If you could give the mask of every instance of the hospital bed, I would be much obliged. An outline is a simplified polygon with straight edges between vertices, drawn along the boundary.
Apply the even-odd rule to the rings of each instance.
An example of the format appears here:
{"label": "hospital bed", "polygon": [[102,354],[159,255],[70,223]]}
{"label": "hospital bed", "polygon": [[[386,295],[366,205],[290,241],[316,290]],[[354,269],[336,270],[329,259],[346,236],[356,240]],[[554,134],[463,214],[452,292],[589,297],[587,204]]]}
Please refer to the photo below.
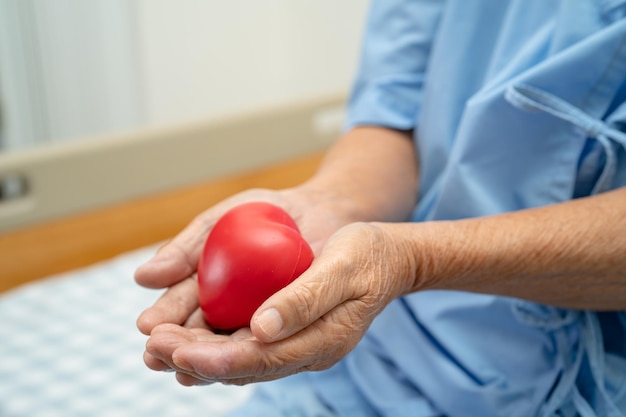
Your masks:
{"label": "hospital bed", "polygon": [[143,365],[142,356],[146,338],[135,329],[135,318],[162,293],[138,287],[132,279],[135,268],[154,254],[157,247],[188,223],[199,212],[227,196],[251,187],[281,188],[296,184],[312,174],[320,161],[323,150],[337,135],[341,126],[343,98],[333,97],[225,118],[163,128],[153,128],[21,153],[0,154],[0,179],[17,181],[12,194],[0,201],[0,417],[87,416],[220,416],[248,396],[250,388],[214,385],[200,389],[179,386],[172,375],[150,371]]}

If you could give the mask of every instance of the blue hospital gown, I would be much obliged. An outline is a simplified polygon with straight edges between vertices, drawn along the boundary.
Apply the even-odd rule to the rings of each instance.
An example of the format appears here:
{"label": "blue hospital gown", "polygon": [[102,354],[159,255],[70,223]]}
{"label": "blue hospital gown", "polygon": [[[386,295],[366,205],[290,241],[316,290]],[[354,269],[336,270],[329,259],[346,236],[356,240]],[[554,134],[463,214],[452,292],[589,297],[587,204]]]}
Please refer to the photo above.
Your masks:
{"label": "blue hospital gown", "polygon": [[[414,130],[421,170],[419,200],[412,221],[470,218],[546,205],[626,186],[626,0],[373,0],[367,24],[360,67],[350,99],[348,126],[375,125]],[[397,299],[381,313],[357,348],[329,371],[297,375],[261,385],[237,416],[362,416],[417,417],[626,416],[626,313],[565,310],[505,297],[445,291],[425,291]]]}

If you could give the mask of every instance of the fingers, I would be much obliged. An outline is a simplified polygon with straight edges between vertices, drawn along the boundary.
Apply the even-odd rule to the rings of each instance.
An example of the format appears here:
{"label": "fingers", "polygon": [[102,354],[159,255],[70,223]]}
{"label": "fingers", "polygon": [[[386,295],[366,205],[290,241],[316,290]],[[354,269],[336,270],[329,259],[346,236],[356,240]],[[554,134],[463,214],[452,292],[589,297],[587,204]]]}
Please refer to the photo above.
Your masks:
{"label": "fingers", "polygon": [[[171,324],[163,324],[155,328],[146,345],[146,350],[144,354],[144,362],[148,368],[157,371],[175,371],[177,380],[184,385],[205,385],[217,381],[215,377],[207,377],[194,371],[192,366],[181,367],[177,358],[178,352],[182,347],[190,345],[206,345],[227,346],[226,342],[235,343],[253,338],[249,329],[242,329],[230,335],[217,335],[206,329],[191,329]],[[184,364],[188,363],[184,360],[180,360]]]}
{"label": "fingers", "polygon": [[[284,339],[298,332],[314,322],[335,307],[341,304],[355,295],[345,280],[338,280],[334,278],[338,276],[335,271],[326,273],[319,270],[320,263],[314,263],[311,268],[290,285],[272,296],[258,309],[251,321],[251,328],[254,335],[262,342],[269,343]],[[323,269],[327,271],[327,266]]]}
{"label": "fingers", "polygon": [[352,349],[362,337],[374,317],[397,292],[394,283],[401,275],[388,266],[395,261],[377,228],[361,224],[345,227],[326,243],[322,252],[305,273],[285,288],[272,296],[258,309],[251,321],[251,328],[240,330],[230,335],[218,335],[208,330],[197,305],[197,287],[195,279],[187,279],[171,287],[154,306],[142,314],[138,321],[139,329],[150,336],[146,348],[145,362],[148,367],[157,370],[174,369],[179,382],[184,385],[196,385],[217,382],[237,385],[271,380],[302,371],[326,369],[334,364]]}
{"label": "fingers", "polygon": [[143,357],[144,362],[147,367],[152,370],[157,371],[165,372],[170,371],[174,371],[168,364],[152,355],[147,351],[145,351]]}
{"label": "fingers", "polygon": [[[158,371],[173,370],[177,372],[177,380],[184,385],[199,385],[217,381],[224,382],[230,380],[241,379],[237,376],[228,376],[230,365],[221,361],[228,356],[227,351],[238,352],[235,356],[241,359],[243,355],[250,353],[250,349],[240,349],[242,343],[246,345],[254,339],[248,329],[243,329],[231,335],[217,335],[203,329],[189,329],[174,325],[165,324],[155,328],[152,335],[146,345],[146,351],[144,355],[144,361],[149,368]],[[247,377],[251,372],[245,372]],[[258,352],[254,352],[258,359]],[[245,366],[240,365],[237,370]]]}
{"label": "fingers", "polygon": [[135,279],[140,285],[150,288],[164,288],[172,285],[180,280],[191,276],[197,269],[197,263],[210,230],[218,219],[229,209],[236,205],[249,201],[265,201],[277,203],[279,199],[277,192],[270,190],[252,189],[225,200],[199,215],[182,231],[173,239],[160,248],[153,258],[137,269]]}
{"label": "fingers", "polygon": [[138,284],[150,288],[164,288],[190,276],[196,271],[198,260],[208,233],[215,221],[207,212],[197,218],[172,240],[161,247],[155,256],[135,271],[135,279]]}
{"label": "fingers", "polygon": [[176,377],[179,383],[186,386],[211,384],[211,382],[186,373],[182,369],[177,369],[171,358],[173,353],[177,347],[183,344],[193,342],[197,337],[194,332],[174,325],[163,325],[155,330],[155,336],[148,341],[144,355],[144,362],[148,368],[155,371],[168,372],[176,372]]}
{"label": "fingers", "polygon": [[145,364],[149,366],[152,365],[158,369],[160,366],[157,361],[161,361],[172,369],[177,369],[171,358],[174,351],[179,347],[191,342],[195,342],[197,339],[196,335],[191,330],[172,324],[164,324],[159,326],[155,327],[153,333],[146,343],[146,352],[149,356],[150,362]]}
{"label": "fingers", "polygon": [[158,299],[154,305],[143,312],[137,320],[137,327],[144,334],[149,335],[156,326],[163,323],[168,323],[183,324],[188,321],[199,327],[203,327],[201,318],[195,311],[199,311],[198,307],[197,292],[197,283],[195,278],[188,278],[171,287]]}
{"label": "fingers", "polygon": [[[371,249],[380,249],[379,241],[363,233],[363,228],[351,228],[325,247],[324,251],[304,274],[266,301],[254,315],[250,329],[243,329],[231,335],[217,335],[205,329],[187,329],[180,326],[162,325],[153,329],[147,350],[152,356],[178,372],[178,380],[184,384],[197,384],[214,381],[230,384],[241,384],[271,380],[301,371],[325,369],[335,364],[357,344],[388,297],[393,295],[386,286],[373,283],[392,281],[394,274],[389,275],[387,270],[373,267],[372,263],[381,264]],[[165,365],[159,364],[151,366],[159,368]]]}
{"label": "fingers", "polygon": [[204,380],[182,372],[176,372],[176,378],[179,383],[184,386],[201,386],[210,385],[214,383],[214,381],[210,381]]}
{"label": "fingers", "polygon": [[335,364],[356,345],[367,327],[352,322],[353,315],[347,313],[356,306],[348,305],[339,306],[295,336],[272,344],[266,344],[259,341],[247,330],[239,337],[201,338],[192,343],[180,343],[171,353],[172,367],[195,379],[184,378],[188,383],[196,384],[200,381],[212,381],[227,384],[241,385],[253,382],[269,381],[299,372],[326,369]]}
{"label": "fingers", "polygon": [[258,341],[251,341],[246,341],[222,343],[199,342],[183,346],[176,350],[173,360],[177,368],[182,370],[181,372],[193,378],[183,378],[194,385],[199,381],[205,381],[218,382],[229,385],[241,385],[272,380],[297,372],[300,367],[295,365],[287,369],[282,361],[276,360],[275,363],[267,359],[272,356],[266,350],[262,349]]}
{"label": "fingers", "polygon": [[289,285],[266,300],[254,314],[251,321],[251,331],[263,343],[271,343],[294,335],[328,313],[337,306],[346,305],[350,300],[360,303],[360,308],[353,310],[363,314],[377,314],[391,299],[400,294],[410,269],[403,252],[390,240],[389,235],[380,226],[364,223],[354,223],[338,231],[327,243],[319,257],[313,262],[310,268]]}
{"label": "fingers", "polygon": [[374,228],[362,225],[351,225],[330,240],[321,254],[304,273],[289,285],[269,298],[255,313],[251,321],[252,332],[261,342],[269,343],[286,338],[300,331],[339,305],[351,299],[356,300],[365,297],[372,287],[371,283],[386,277],[366,276],[368,269],[374,261],[371,246],[377,242]]}

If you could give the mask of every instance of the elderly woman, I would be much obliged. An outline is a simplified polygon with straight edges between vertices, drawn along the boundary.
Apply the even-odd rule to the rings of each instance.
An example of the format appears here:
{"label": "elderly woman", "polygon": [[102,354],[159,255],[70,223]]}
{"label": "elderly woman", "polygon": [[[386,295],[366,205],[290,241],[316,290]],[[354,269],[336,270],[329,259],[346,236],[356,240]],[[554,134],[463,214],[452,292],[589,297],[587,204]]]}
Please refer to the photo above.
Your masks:
{"label": "elderly woman", "polygon": [[[203,213],[135,274],[139,284],[170,289],[137,320],[140,330],[149,335],[145,364],[156,370],[174,369],[181,385],[212,383],[241,384],[265,381],[236,416],[621,416],[626,414],[626,299],[626,187],[626,92],[626,0],[531,0],[483,1],[373,0],[364,40],[360,69],[353,88],[345,134],[333,145],[315,176],[298,187],[279,191],[251,190],[231,198]],[[228,335],[212,333],[199,314],[194,274],[201,247],[213,223],[226,209],[246,201],[270,201],[289,211],[318,256],[310,268],[296,281],[267,300],[256,312],[249,327]]]}

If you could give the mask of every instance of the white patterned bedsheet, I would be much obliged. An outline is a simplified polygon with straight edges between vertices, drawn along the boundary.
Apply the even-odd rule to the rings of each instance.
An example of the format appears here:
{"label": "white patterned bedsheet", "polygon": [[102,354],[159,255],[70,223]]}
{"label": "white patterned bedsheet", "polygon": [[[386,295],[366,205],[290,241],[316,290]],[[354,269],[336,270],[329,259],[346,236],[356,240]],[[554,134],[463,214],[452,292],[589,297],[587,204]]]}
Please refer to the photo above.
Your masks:
{"label": "white patterned bedsheet", "polygon": [[155,248],[145,248],[93,266],[39,281],[0,295],[0,417],[39,417],[162,416],[166,417],[187,416],[217,417],[222,415],[249,395],[249,388],[228,387],[217,384],[206,387],[183,387],[177,384],[173,374],[152,372],[144,366],[142,358],[146,337],[140,334],[135,326],[136,317],[160,295],[159,291],[147,290],[136,285],[132,278],[135,268],[152,255]]}

